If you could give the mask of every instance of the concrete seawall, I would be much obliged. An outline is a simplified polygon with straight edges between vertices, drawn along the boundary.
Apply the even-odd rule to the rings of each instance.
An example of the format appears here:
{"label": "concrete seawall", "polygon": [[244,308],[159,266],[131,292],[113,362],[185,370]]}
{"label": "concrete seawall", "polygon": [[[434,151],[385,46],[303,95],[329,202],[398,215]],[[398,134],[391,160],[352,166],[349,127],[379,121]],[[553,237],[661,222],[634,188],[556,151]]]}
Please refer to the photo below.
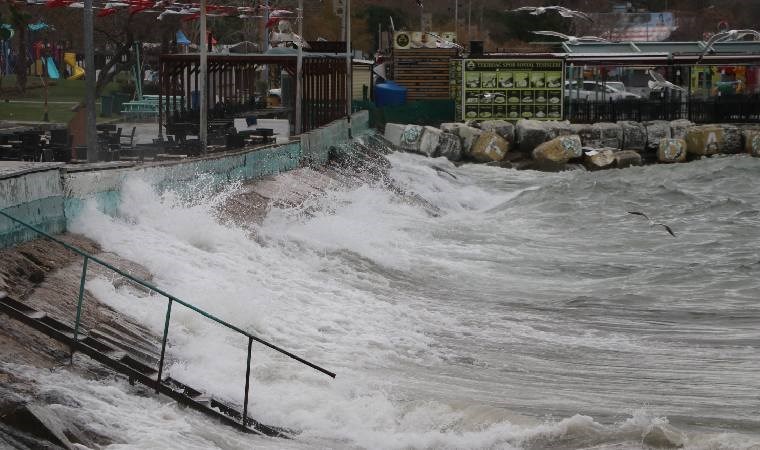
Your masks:
{"label": "concrete seawall", "polygon": [[[106,163],[77,166],[41,163],[19,163],[0,168],[0,210],[52,234],[66,232],[68,222],[79,215],[86,202],[95,198],[100,209],[111,215],[119,208],[121,187],[127,177],[137,176],[149,181],[159,190],[178,189],[200,175],[208,176],[213,185],[221,186],[230,182],[252,180],[287,171],[306,165],[322,165],[328,160],[330,147],[347,142],[349,126],[354,136],[369,130],[369,115],[366,110],[352,115],[351,123],[343,119],[301,135],[299,140],[257,149],[239,151],[180,161],[144,164],[130,164]],[[35,233],[0,216],[0,249],[39,237]]]}

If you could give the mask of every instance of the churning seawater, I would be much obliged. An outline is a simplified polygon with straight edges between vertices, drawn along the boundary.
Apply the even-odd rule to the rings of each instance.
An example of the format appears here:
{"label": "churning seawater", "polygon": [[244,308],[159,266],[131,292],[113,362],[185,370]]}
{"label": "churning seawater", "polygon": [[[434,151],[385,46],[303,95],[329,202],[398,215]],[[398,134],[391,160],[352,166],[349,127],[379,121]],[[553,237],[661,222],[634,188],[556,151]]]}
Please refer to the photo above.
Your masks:
{"label": "churning seawater", "polygon": [[[90,208],[73,227],[111,251],[148,267],[158,285],[216,315],[338,373],[335,381],[254,344],[251,414],[262,422],[301,430],[293,441],[244,435],[156,399],[124,394],[131,389],[126,383],[74,382],[60,374],[40,374],[41,382],[77,390],[81,405],[69,411],[101,424],[99,430],[127,448],[582,448],[637,448],[651,442],[654,428],[678,436],[688,449],[758,448],[760,444],[760,307],[757,302],[760,291],[760,159],[738,156],[713,158],[687,164],[651,166],[592,173],[579,171],[551,174],[474,165],[455,167],[446,161],[396,153],[389,156],[394,184],[427,201],[427,205],[377,183],[316,193],[299,207],[273,207],[262,224],[243,229],[218,219],[218,206],[231,192],[204,195],[192,202],[173,192],[159,194],[138,178],[124,185],[120,214],[113,219]],[[247,341],[177,307],[170,332],[171,376],[241,404]],[[90,288],[103,301],[160,333],[164,324],[164,300],[99,279]],[[675,238],[626,211],[639,210],[672,226]]]}

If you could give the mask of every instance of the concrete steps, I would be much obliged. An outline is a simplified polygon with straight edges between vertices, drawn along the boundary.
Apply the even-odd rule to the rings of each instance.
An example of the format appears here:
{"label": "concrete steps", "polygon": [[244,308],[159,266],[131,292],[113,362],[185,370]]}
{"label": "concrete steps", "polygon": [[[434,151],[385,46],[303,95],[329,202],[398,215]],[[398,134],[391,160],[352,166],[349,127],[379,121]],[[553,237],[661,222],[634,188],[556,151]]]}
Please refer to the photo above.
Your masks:
{"label": "concrete steps", "polygon": [[10,297],[5,292],[0,292],[0,311],[25,324],[70,347],[73,352],[78,351],[128,377],[130,383],[138,382],[185,405],[204,413],[226,424],[245,432],[270,436],[288,438],[291,432],[283,429],[262,424],[248,416],[243,418],[243,408],[239,405],[231,404],[169,377],[157,380],[158,370],[159,350],[155,339],[129,327],[127,323],[100,325],[97,329],[89,330],[80,329],[75,341],[73,327]]}

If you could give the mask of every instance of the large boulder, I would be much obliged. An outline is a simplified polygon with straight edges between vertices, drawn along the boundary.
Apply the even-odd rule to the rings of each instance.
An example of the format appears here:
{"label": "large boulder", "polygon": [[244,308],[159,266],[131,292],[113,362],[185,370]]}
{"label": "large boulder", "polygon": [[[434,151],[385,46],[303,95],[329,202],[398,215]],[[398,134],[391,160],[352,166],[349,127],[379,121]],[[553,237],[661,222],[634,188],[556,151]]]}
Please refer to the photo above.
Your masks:
{"label": "large boulder", "polygon": [[644,123],[647,136],[647,142],[646,147],[649,149],[658,149],[662,139],[667,139],[671,138],[671,127],[669,121],[659,120]]}
{"label": "large boulder", "polygon": [[705,125],[693,126],[688,129],[686,136],[687,150],[689,154],[697,156],[707,156],[722,153],[736,153],[740,152],[742,148],[741,141],[741,134],[739,130],[736,126],[727,124],[714,125]]}
{"label": "large boulder", "polygon": [[405,129],[406,125],[393,123],[387,123],[385,127],[384,138],[394,146],[399,148],[401,145],[401,139]]}
{"label": "large boulder", "polygon": [[699,126],[692,126],[687,129],[685,140],[687,144],[687,150],[688,154],[699,156],[704,156],[716,154],[720,153],[720,148],[723,138],[723,129],[716,125],[701,125]]}
{"label": "large boulder", "polygon": [[642,442],[647,448],[670,449],[683,448],[687,442],[687,438],[683,433],[666,422],[662,421],[658,421],[650,426],[645,432],[642,437]]}
{"label": "large boulder", "polygon": [[509,142],[495,132],[487,131],[480,135],[474,145],[469,149],[468,154],[472,159],[481,162],[486,162],[501,161],[506,155],[509,149]]}
{"label": "large boulder", "polygon": [[600,147],[597,136],[594,129],[593,124],[579,123],[577,124],[571,124],[571,126],[573,133],[579,136],[584,147],[595,148]]}
{"label": "large boulder", "polygon": [[425,128],[423,126],[415,125],[406,125],[401,137],[400,148],[403,150],[416,153],[420,153],[420,147]]}
{"label": "large boulder", "polygon": [[481,122],[479,128],[484,131],[489,132],[494,132],[506,140],[512,145],[515,141],[515,126],[510,122],[502,120],[489,120]]}
{"label": "large boulder", "polygon": [[435,156],[442,156],[451,161],[460,161],[462,158],[462,145],[459,137],[451,133],[442,132],[439,136],[439,144]]}
{"label": "large boulder", "polygon": [[614,149],[621,149],[623,145],[623,131],[621,126],[617,123],[605,122],[602,122],[593,124],[593,128],[598,137],[600,146],[602,147]]}
{"label": "large boulder", "polygon": [[686,119],[678,119],[670,122],[671,133],[671,137],[677,139],[685,139],[688,128],[694,126],[694,123]]}
{"label": "large boulder", "polygon": [[686,160],[687,152],[687,144],[683,139],[663,138],[659,142],[657,154],[658,161],[662,163],[670,163],[683,162]]}
{"label": "large boulder", "polygon": [[583,165],[589,170],[600,170],[614,167],[616,162],[615,154],[617,149],[607,148],[600,148],[598,149],[593,149],[584,151]]}
{"label": "large boulder", "polygon": [[756,129],[748,129],[743,131],[744,144],[744,148],[745,152],[751,155],[756,157],[760,157],[760,130]]}
{"label": "large boulder", "polygon": [[647,141],[647,134],[645,126],[642,123],[633,121],[618,121],[617,124],[621,125],[623,139],[621,148],[631,150],[642,151],[645,149]]}
{"label": "large boulder", "polygon": [[516,128],[516,137],[519,144],[520,151],[528,153],[532,151],[541,144],[551,140],[555,137],[547,126],[547,122],[532,120],[522,119],[517,121]]}
{"label": "large boulder", "polygon": [[626,168],[632,166],[638,166],[642,165],[642,157],[637,151],[633,150],[622,150],[615,153],[616,167],[621,168]]}
{"label": "large boulder", "polygon": [[567,135],[558,137],[543,143],[536,147],[532,153],[533,157],[536,161],[554,164],[566,164],[569,160],[582,156],[582,145],[579,135]]}
{"label": "large boulder", "polygon": [[580,136],[583,146],[594,148],[611,148],[620,149],[622,144],[622,129],[619,124],[613,123],[601,122],[592,124],[575,124],[571,125],[573,132]]}
{"label": "large boulder", "polygon": [[441,131],[452,133],[458,135],[458,131],[460,126],[463,126],[463,123],[454,122],[452,123],[442,123],[440,126]]}
{"label": "large boulder", "polygon": [[730,124],[722,124],[724,131],[724,141],[723,152],[732,154],[741,153],[743,150],[743,143],[741,129],[734,125]]}
{"label": "large boulder", "polygon": [[453,133],[444,132],[434,127],[425,126],[419,142],[418,153],[425,155],[429,157],[436,156],[443,156],[450,160],[455,161],[461,160],[462,155],[460,138]]}
{"label": "large boulder", "polygon": [[568,135],[574,135],[575,133],[572,126],[568,120],[562,121],[552,120],[550,121],[544,121],[544,127],[548,130],[550,135],[552,139],[558,137]]}
{"label": "large boulder", "polygon": [[440,138],[445,133],[435,127],[425,126],[420,141],[418,151],[419,153],[429,157],[434,156],[438,150],[440,143]]}
{"label": "large boulder", "polygon": [[462,147],[462,151],[466,154],[478,138],[483,132],[482,130],[466,125],[462,124],[457,130],[457,134],[459,135]]}

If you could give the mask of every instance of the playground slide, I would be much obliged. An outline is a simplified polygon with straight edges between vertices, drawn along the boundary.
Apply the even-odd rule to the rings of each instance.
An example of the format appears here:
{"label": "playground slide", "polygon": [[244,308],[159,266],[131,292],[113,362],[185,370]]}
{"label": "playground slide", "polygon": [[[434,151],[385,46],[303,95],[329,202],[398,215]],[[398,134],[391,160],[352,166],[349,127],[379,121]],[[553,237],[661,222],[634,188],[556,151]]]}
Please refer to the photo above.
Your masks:
{"label": "playground slide", "polygon": [[84,69],[76,64],[76,57],[75,53],[71,53],[67,52],[68,53],[64,53],[64,63],[71,67],[72,72],[72,76],[67,79],[72,80],[78,80],[84,77],[85,73]]}
{"label": "playground slide", "polygon": [[52,58],[48,56],[46,59],[46,65],[49,78],[57,80],[58,79],[60,79],[60,74]]}

